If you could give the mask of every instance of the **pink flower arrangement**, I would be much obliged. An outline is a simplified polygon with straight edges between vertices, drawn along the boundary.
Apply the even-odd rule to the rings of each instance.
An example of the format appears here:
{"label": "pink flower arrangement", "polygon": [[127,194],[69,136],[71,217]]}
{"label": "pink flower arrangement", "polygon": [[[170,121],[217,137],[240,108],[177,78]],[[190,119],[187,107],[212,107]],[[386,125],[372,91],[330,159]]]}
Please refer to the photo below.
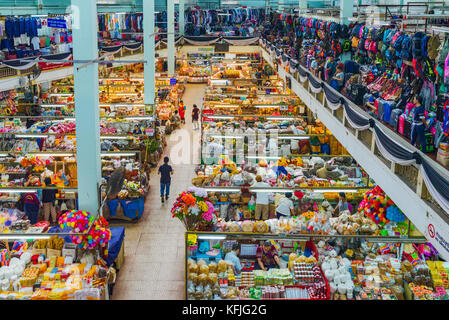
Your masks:
{"label": "pink flower arrangement", "polygon": [[217,218],[215,213],[215,209],[212,203],[204,199],[206,198],[196,196],[192,191],[184,191],[183,193],[179,194],[171,210],[173,219],[174,217],[182,221],[186,227],[186,229],[192,231],[197,229],[201,225],[209,225],[216,222]]}

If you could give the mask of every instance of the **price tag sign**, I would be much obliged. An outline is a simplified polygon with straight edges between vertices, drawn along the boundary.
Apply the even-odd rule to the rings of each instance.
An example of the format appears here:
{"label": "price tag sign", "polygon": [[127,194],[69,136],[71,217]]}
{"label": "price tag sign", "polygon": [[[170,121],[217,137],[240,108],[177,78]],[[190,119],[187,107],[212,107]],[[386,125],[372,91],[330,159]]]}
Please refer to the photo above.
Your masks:
{"label": "price tag sign", "polygon": [[155,130],[153,129],[145,129],[145,134],[149,136],[154,136],[154,134]]}
{"label": "price tag sign", "polygon": [[172,86],[176,85],[176,79],[174,78],[170,78],[170,85]]}
{"label": "price tag sign", "polygon": [[214,111],[212,110],[204,110],[203,113],[204,116],[210,116],[214,114]]}
{"label": "price tag sign", "polygon": [[287,111],[288,110],[288,106],[286,105],[281,105],[280,108],[281,111]]}

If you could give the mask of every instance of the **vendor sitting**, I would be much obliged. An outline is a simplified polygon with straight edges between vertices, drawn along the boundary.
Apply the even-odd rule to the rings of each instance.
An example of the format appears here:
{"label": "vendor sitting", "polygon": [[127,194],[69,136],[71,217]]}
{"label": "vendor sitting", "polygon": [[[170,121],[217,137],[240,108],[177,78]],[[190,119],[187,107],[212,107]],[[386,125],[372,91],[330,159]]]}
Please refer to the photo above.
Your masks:
{"label": "vendor sitting", "polygon": [[346,210],[350,210],[348,211],[352,212],[352,205],[346,200],[346,196],[344,192],[340,192],[339,195],[339,201],[337,205],[334,209],[333,212],[333,216],[337,215],[335,214],[339,214],[342,212]]}
{"label": "vendor sitting", "polygon": [[234,243],[236,244],[233,244],[232,249],[231,251],[227,253],[224,260],[229,263],[232,264],[232,269],[233,267],[234,274],[240,274],[242,268],[239,257],[238,256],[240,252],[240,246],[238,243]]}
{"label": "vendor sitting", "polygon": [[263,245],[258,247],[256,253],[257,261],[259,266],[261,270],[267,271],[269,268],[273,268],[280,267],[280,262],[279,258],[278,253],[275,247],[270,241],[271,240],[266,240]]}

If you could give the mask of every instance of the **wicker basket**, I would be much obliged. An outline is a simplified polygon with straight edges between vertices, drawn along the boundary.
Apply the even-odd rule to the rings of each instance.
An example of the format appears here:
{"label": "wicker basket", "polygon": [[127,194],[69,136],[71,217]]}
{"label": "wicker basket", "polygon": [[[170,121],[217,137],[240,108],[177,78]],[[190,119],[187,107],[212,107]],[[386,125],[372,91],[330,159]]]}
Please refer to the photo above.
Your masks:
{"label": "wicker basket", "polygon": [[242,195],[242,200],[243,204],[248,204],[251,199],[251,196]]}
{"label": "wicker basket", "polygon": [[229,200],[228,195],[224,194],[221,194],[219,198],[220,202],[227,202]]}

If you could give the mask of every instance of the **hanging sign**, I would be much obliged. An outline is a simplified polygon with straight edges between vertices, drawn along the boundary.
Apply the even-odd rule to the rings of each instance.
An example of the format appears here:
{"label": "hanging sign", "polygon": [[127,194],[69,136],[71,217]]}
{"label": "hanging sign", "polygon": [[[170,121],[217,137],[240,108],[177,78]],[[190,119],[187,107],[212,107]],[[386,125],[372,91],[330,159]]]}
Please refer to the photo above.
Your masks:
{"label": "hanging sign", "polygon": [[170,85],[172,86],[176,85],[176,79],[172,78],[170,78]]}
{"label": "hanging sign", "polygon": [[47,18],[47,26],[49,27],[63,29],[67,29],[67,22],[63,19],[53,19],[49,18],[48,20]]}
{"label": "hanging sign", "polygon": [[149,136],[154,136],[154,134],[155,130],[150,128],[146,128],[145,130],[145,134]]}

